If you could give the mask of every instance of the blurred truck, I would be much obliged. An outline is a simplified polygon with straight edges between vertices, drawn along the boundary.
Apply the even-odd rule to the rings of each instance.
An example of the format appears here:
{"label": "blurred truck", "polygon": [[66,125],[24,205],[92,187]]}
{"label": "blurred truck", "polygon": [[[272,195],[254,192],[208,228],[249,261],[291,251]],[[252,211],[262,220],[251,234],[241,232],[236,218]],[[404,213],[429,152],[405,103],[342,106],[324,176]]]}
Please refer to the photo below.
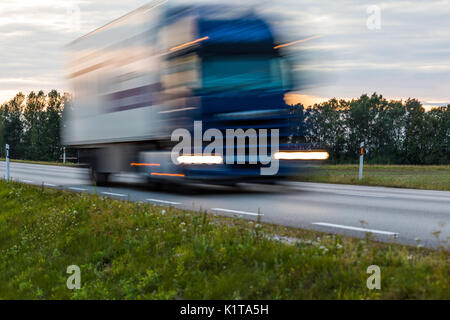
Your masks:
{"label": "blurred truck", "polygon": [[[78,149],[80,161],[90,164],[92,181],[99,185],[107,183],[109,176],[114,173],[137,172],[146,176],[150,181],[183,180],[209,181],[233,184],[240,181],[268,180],[294,174],[300,160],[305,156],[304,152],[281,152],[289,149],[290,113],[283,96],[293,87],[290,67],[268,22],[248,10],[214,5],[172,7],[166,2],[155,2],[144,6],[91,32],[67,45],[68,76],[74,95],[72,103],[65,111],[62,133],[64,145]],[[183,150],[173,162],[173,148],[178,142],[171,139],[174,130],[182,128],[195,136],[194,124],[200,121],[202,133],[211,128],[222,132],[225,140],[227,129],[241,129],[234,138],[244,138],[245,143],[230,146],[225,143],[212,157],[202,157],[201,153],[207,143],[201,145],[199,149]],[[261,167],[268,166],[241,151],[258,150],[261,132],[267,133],[268,155],[280,162],[275,175],[261,175]],[[305,157],[310,160],[324,159],[324,153],[308,151]],[[279,139],[275,147],[271,141],[271,129],[278,129]]]}

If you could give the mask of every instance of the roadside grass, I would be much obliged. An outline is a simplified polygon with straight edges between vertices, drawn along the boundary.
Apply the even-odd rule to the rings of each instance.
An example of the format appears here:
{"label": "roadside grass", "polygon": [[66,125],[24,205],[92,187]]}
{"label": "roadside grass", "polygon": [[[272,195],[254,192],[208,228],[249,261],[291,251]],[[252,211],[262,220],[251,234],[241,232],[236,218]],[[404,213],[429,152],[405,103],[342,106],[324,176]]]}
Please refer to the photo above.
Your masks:
{"label": "roadside grass", "polygon": [[450,191],[450,165],[423,166],[413,165],[364,165],[363,170],[363,177],[362,182],[358,180],[359,165],[335,165],[328,164],[319,167],[310,172],[300,175],[297,180],[313,182],[364,185],[393,187]]}
{"label": "roadside grass", "polygon": [[[229,218],[142,203],[114,200],[94,195],[74,193],[0,180],[0,299],[449,299],[449,253],[446,241],[439,250],[374,242],[369,235],[363,240],[299,229],[289,228],[236,218]],[[381,269],[381,290],[369,290],[365,284],[369,276],[366,272],[369,265],[378,265]],[[81,270],[81,290],[69,290],[66,286],[69,265],[78,265]]]}
{"label": "roadside grass", "polygon": [[[41,161],[23,160],[14,159],[10,159],[10,162],[23,163],[33,164],[48,165],[60,166],[77,167],[81,165],[76,163],[66,161],[66,163],[60,162]],[[6,159],[4,158],[0,158],[0,161],[5,161]]]}

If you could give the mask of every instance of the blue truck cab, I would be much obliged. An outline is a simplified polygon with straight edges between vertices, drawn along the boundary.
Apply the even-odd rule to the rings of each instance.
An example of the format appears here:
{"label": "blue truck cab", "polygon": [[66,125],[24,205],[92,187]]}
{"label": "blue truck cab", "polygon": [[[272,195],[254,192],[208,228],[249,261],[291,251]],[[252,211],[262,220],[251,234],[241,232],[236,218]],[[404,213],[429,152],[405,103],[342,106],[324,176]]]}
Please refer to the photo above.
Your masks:
{"label": "blue truck cab", "polygon": [[[285,96],[293,87],[291,66],[278,47],[273,31],[267,22],[251,12],[245,12],[240,15],[226,18],[221,16],[227,9],[214,6],[176,8],[166,13],[165,27],[169,29],[181,22],[194,24],[195,35],[184,43],[175,45],[169,49],[170,54],[166,57],[168,65],[167,71],[173,78],[181,78],[190,70],[195,70],[193,78],[188,78],[188,83],[180,81],[179,92],[175,86],[163,84],[166,89],[170,87],[170,94],[165,95],[166,101],[174,111],[170,121],[173,131],[177,128],[187,128],[194,137],[194,122],[201,122],[203,132],[212,129],[220,130],[226,140],[226,131],[232,129],[243,129],[245,137],[245,145],[232,145],[232,150],[223,143],[222,155],[229,161],[219,165],[193,165],[183,167],[187,177],[211,178],[216,181],[240,178],[247,181],[273,178],[293,173],[293,166],[281,165],[274,175],[261,175],[262,164],[257,157],[256,163],[250,163],[249,151],[251,147],[251,133],[246,130],[255,130],[258,136],[262,128],[267,131],[268,150],[269,154],[271,149],[271,135],[274,129],[278,130],[278,149],[286,149],[290,130],[289,107],[285,101]],[[245,154],[244,159],[237,158],[241,153]],[[240,154],[238,148],[244,149]],[[234,161],[230,161],[230,157],[234,157]],[[192,150],[192,154],[198,153]]]}

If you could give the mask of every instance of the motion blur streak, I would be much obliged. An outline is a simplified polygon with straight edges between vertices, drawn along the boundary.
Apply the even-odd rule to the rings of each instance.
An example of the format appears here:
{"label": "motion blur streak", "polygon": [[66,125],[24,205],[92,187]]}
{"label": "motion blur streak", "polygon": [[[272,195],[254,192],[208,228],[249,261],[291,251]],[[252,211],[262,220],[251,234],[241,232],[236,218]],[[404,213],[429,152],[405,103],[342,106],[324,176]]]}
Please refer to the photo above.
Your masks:
{"label": "motion blur streak", "polygon": [[309,41],[315,39],[323,37],[320,35],[316,35],[311,37],[299,40],[290,42],[288,43],[275,46],[274,49],[277,49],[285,47],[292,45]]}
{"label": "motion blur streak", "polygon": [[207,36],[196,40],[185,43],[175,47],[173,47],[168,51],[176,51],[187,47],[200,42],[206,40],[210,38]]}
{"label": "motion blur streak", "polygon": [[151,173],[151,175],[156,176],[168,176],[179,177],[183,177],[186,175],[182,174],[178,174],[166,173]]}

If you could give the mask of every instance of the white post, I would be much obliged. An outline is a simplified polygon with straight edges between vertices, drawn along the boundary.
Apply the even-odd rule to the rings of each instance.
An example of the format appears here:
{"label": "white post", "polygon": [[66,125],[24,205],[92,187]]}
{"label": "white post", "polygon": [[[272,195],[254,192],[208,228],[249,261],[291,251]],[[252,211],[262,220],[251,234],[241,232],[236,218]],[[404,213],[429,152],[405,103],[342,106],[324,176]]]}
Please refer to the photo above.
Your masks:
{"label": "white post", "polygon": [[66,147],[63,147],[63,162],[65,165],[66,159]]}
{"label": "white post", "polygon": [[361,181],[363,177],[363,163],[364,147],[364,142],[361,142],[360,145],[361,152],[360,156],[359,171],[359,180]]}
{"label": "white post", "polygon": [[10,176],[9,159],[9,144],[6,144],[6,181],[9,181]]}

